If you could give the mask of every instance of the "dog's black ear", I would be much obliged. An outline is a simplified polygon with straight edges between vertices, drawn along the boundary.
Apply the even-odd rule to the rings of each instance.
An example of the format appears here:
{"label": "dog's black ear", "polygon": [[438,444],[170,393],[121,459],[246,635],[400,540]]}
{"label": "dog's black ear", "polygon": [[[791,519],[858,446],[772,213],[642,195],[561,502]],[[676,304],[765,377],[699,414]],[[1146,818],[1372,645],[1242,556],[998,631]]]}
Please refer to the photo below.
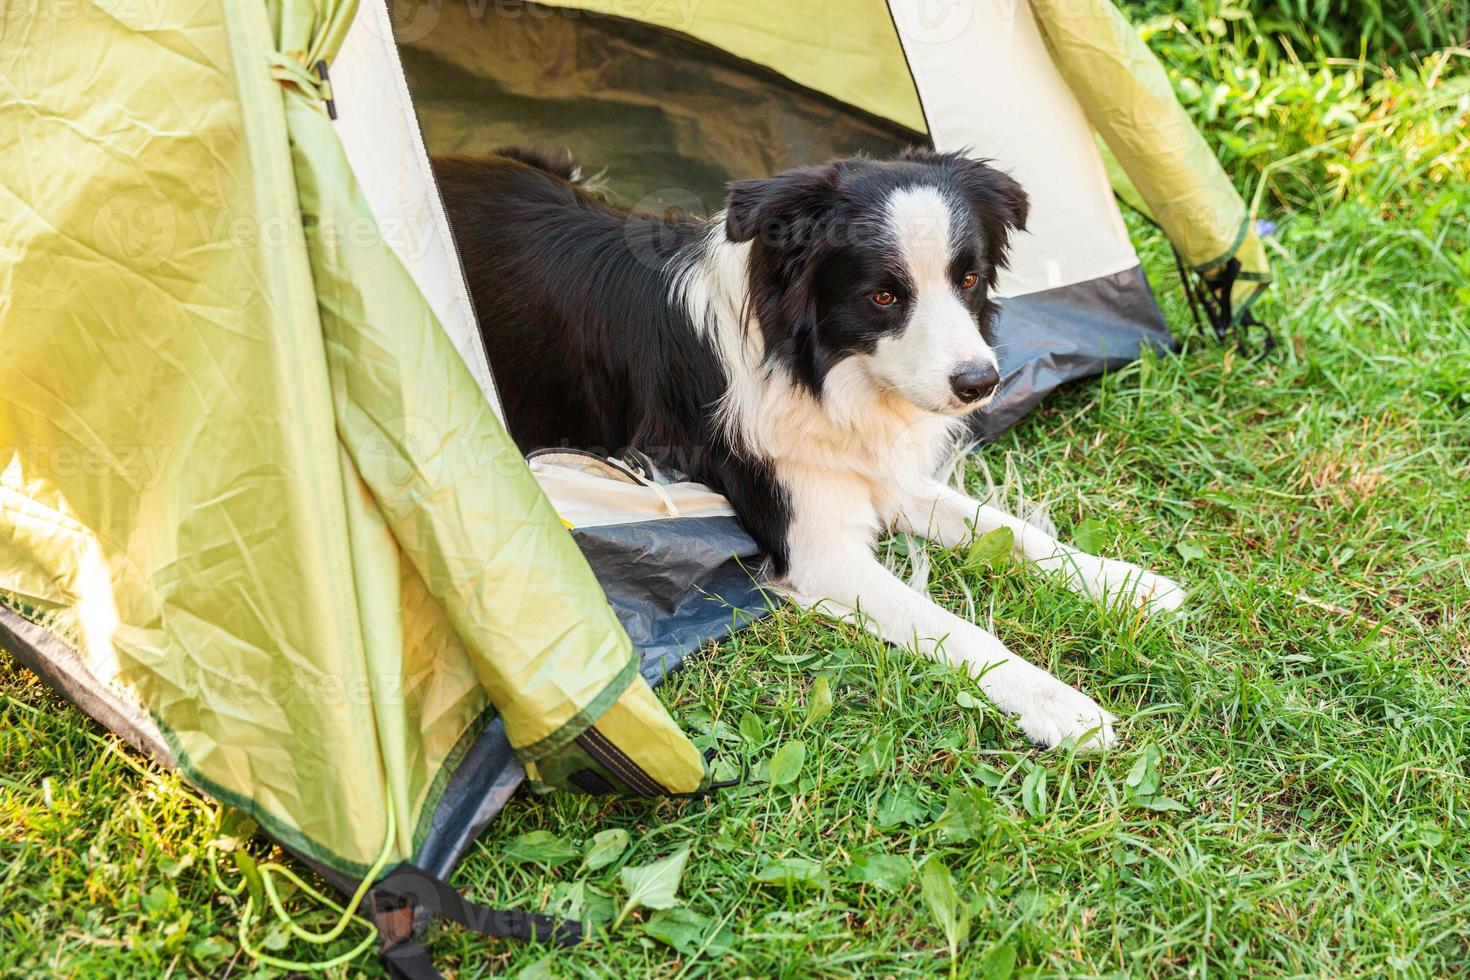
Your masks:
{"label": "dog's black ear", "polygon": [[811,230],[820,214],[835,194],[837,174],[835,167],[809,168],[790,170],[769,178],[733,181],[729,183],[725,217],[726,235],[731,242],[740,243],[759,238],[767,245],[781,247],[795,243],[794,239]]}
{"label": "dog's black ear", "polygon": [[813,268],[805,267],[784,290],[765,290],[773,302],[764,309],[774,309],[774,314],[760,317],[767,351],[786,351],[782,359],[791,371],[794,379],[816,395],[820,393],[826,376],[833,365],[830,352],[821,343],[818,326],[819,320]]}
{"label": "dog's black ear", "polygon": [[962,190],[976,207],[982,207],[1010,229],[1024,231],[1029,213],[1029,198],[1019,183],[1009,175],[989,165],[989,161],[959,157],[957,161],[957,173]]}
{"label": "dog's black ear", "polygon": [[993,268],[1005,267],[1012,233],[1025,230],[1029,211],[1029,197],[1019,183],[1007,174],[989,165],[987,161],[956,154],[951,157],[958,186],[979,219],[985,240],[988,260]]}
{"label": "dog's black ear", "polygon": [[763,179],[735,181],[729,184],[725,220],[727,238],[734,243],[751,242],[750,275],[751,295],[768,356],[778,357],[790,367],[797,381],[818,393],[830,363],[819,339],[815,279],[825,250],[834,244],[829,234],[840,226],[838,183],[844,169],[854,161],[843,161],[819,168],[801,168]]}

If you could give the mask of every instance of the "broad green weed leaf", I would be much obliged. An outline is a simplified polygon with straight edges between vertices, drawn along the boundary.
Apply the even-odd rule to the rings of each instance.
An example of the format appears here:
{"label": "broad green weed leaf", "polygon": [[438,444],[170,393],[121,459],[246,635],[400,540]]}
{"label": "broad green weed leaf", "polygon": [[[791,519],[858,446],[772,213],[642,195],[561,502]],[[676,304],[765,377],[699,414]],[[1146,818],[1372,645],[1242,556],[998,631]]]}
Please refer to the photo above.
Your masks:
{"label": "broad green weed leaf", "polygon": [[950,872],[937,856],[931,856],[920,869],[921,889],[925,904],[933,918],[945,935],[951,958],[951,975],[954,975],[960,949],[969,938],[970,912],[960,901],[955,889]]}
{"label": "broad green weed leaf", "polygon": [[1021,791],[1021,798],[1023,806],[1028,814],[1036,819],[1046,814],[1048,805],[1047,790],[1047,777],[1046,770],[1038,766],[1032,769],[1022,782]]}
{"label": "broad green weed leaf", "polygon": [[792,857],[770,862],[763,867],[754,877],[757,882],[765,884],[777,884],[789,887],[819,887],[828,884],[828,875],[821,865],[808,859]]}
{"label": "broad green weed leaf", "polygon": [[287,948],[291,942],[291,936],[284,927],[278,923],[268,931],[260,943],[261,947],[269,951],[278,952]]}
{"label": "broad green weed leaf", "polygon": [[747,710],[742,716],[739,725],[739,732],[745,740],[753,745],[757,745],[765,741],[767,735],[765,727],[757,715]]}
{"label": "broad green weed leaf", "polygon": [[630,837],[626,830],[618,828],[598,832],[593,838],[587,850],[583,865],[586,869],[594,871],[602,869],[615,862],[629,844]]}
{"label": "broad green weed leaf", "polygon": [[678,903],[677,892],[690,854],[687,845],[666,858],[647,865],[621,868],[620,881],[628,897],[612,928],[617,928],[631,912],[639,908],[665,909],[674,907]]}
{"label": "broad green weed leaf", "polygon": [[517,863],[534,863],[549,867],[562,865],[581,856],[581,850],[548,831],[542,830],[531,832],[518,836],[505,845],[502,854],[507,860]]}
{"label": "broad green weed leaf", "polygon": [[955,787],[950,794],[946,811],[935,824],[935,828],[945,841],[960,842],[972,840],[983,832],[993,809],[993,804],[986,792],[978,787]]}
{"label": "broad green weed leaf", "polygon": [[242,811],[230,806],[223,811],[220,821],[220,833],[222,837],[231,839],[237,844],[249,839],[257,830],[257,822]]}
{"label": "broad green weed leaf", "polygon": [[1162,760],[1162,752],[1157,746],[1152,744],[1145,747],[1125,778],[1125,784],[1130,794],[1136,801],[1152,797],[1159,789],[1161,781],[1158,770],[1159,765]]}
{"label": "broad green weed leaf", "polygon": [[263,908],[265,904],[265,895],[263,883],[255,861],[245,848],[241,847],[234,850],[232,854],[237,868],[245,882],[251,896],[255,901],[257,908]]}
{"label": "broad green weed leaf", "polygon": [[1090,554],[1097,554],[1106,549],[1109,537],[1106,527],[1102,522],[1089,518],[1079,523],[1073,532],[1072,543],[1075,547]]}
{"label": "broad green weed leaf", "polygon": [[1163,757],[1162,752],[1155,744],[1145,747],[1125,778],[1125,786],[1129,797],[1135,805],[1157,811],[1187,812],[1190,808],[1182,802],[1160,795],[1159,791],[1163,781],[1159,769]]}
{"label": "broad green weed leaf", "polygon": [[1009,527],[1002,526],[993,529],[980,537],[972,543],[968,551],[965,564],[967,568],[994,568],[1002,566],[1011,555],[1014,545],[1014,534]]}
{"label": "broad green weed leaf", "polygon": [[574,883],[558,885],[553,894],[552,911],[566,918],[579,920],[585,923],[605,923],[612,920],[616,911],[616,907],[611,897],[595,888],[586,881],[582,880]]}
{"label": "broad green weed leaf", "polygon": [[993,945],[983,956],[980,963],[979,975],[986,980],[1010,980],[1015,971],[1017,952],[1015,945],[1009,941]]}
{"label": "broad green weed leaf", "polygon": [[927,823],[931,814],[911,790],[905,787],[897,787],[886,792],[881,798],[874,817],[876,825],[885,829],[906,825],[914,826]]}
{"label": "broad green weed leaf", "polygon": [[199,940],[192,944],[189,951],[192,958],[201,962],[205,962],[222,959],[234,952],[235,947],[225,939],[217,936],[209,936]]}
{"label": "broad green weed leaf", "polygon": [[774,786],[781,786],[794,782],[800,774],[806,757],[806,748],[804,742],[797,740],[782,746],[771,759],[769,769],[769,781]]}
{"label": "broad green weed leaf", "polygon": [[995,768],[981,763],[974,771],[975,778],[985,786],[995,790],[1005,781],[1006,774]]}
{"label": "broad green weed leaf", "polygon": [[875,737],[865,748],[859,758],[858,763],[859,772],[865,776],[870,776],[890,770],[895,758],[895,748],[894,735],[890,732],[884,732]]}
{"label": "broad green weed leaf", "polygon": [[897,893],[913,877],[914,869],[912,862],[906,857],[878,852],[857,855],[844,875],[848,881],[870,884],[882,891]]}
{"label": "broad green weed leaf", "polygon": [[734,948],[735,937],[729,928],[721,925],[714,929],[716,921],[684,906],[656,912],[642,927],[644,933],[672,947],[686,956],[696,955],[702,951],[715,956],[725,955]]}
{"label": "broad green weed leaf", "polygon": [[515,980],[554,980],[556,975],[553,969],[553,954],[549,954],[524,967],[515,974]]}
{"label": "broad green weed leaf", "polygon": [[833,709],[833,698],[830,674],[819,674],[814,680],[808,698],[805,725],[810,726],[818,723],[827,717]]}

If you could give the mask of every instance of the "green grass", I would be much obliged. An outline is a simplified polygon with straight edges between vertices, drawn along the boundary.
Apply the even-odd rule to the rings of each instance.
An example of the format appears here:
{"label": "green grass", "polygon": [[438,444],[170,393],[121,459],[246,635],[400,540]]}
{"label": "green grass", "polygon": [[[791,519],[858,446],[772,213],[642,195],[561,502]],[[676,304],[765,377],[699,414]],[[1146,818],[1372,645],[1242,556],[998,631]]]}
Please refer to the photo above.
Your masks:
{"label": "green grass", "polygon": [[[975,572],[936,552],[931,585],[937,596],[1127,718],[1122,746],[1104,758],[1037,752],[958,675],[835,625],[786,612],[695,658],[660,691],[688,732],[752,768],[745,786],[709,802],[642,804],[563,796],[517,798],[476,845],[453,882],[481,901],[519,908],[566,908],[579,898],[594,918],[623,897],[617,870],[692,848],[680,894],[711,941],[677,950],[650,936],[648,912],[633,912],[617,933],[570,952],[491,942],[444,928],[432,938],[443,965],[467,976],[931,975],[953,964],[915,868],[932,859],[947,869],[972,922],[953,969],[960,976],[1002,975],[1011,950],[1018,974],[1093,975],[1445,976],[1470,974],[1470,291],[1470,244],[1464,191],[1406,151],[1397,165],[1422,178],[1388,205],[1348,192],[1322,206],[1272,214],[1282,229],[1271,245],[1279,282],[1260,310],[1280,335],[1279,355],[1261,362],[1193,340],[1179,357],[1149,360],[1057,397],[981,457],[994,473],[1013,467],[1067,535],[1084,523],[1105,551],[1172,575],[1190,588],[1185,618],[1147,624],[1097,607],[1018,565]],[[237,909],[211,885],[207,844],[217,836],[215,809],[172,775],[149,767],[3,656],[0,663],[0,975],[266,975],[236,948]],[[629,831],[631,847],[599,872],[510,863],[502,851],[519,834],[545,830],[577,845],[612,827]],[[1173,325],[1190,330],[1165,245],[1140,228],[1146,263]],[[773,789],[765,777],[773,753],[800,740],[807,754],[795,782]],[[834,710],[809,724],[814,684],[830,685]],[[811,881],[762,883],[793,858]],[[296,896],[287,904],[320,926],[330,920]]]}

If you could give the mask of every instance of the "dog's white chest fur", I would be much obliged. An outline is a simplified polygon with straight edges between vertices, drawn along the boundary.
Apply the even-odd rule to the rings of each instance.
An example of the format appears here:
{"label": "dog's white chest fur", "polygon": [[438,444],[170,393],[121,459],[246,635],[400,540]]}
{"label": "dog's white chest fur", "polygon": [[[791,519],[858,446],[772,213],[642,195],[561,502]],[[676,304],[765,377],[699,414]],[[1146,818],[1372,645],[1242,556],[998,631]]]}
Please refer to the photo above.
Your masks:
{"label": "dog's white chest fur", "polygon": [[772,460],[779,481],[797,503],[817,498],[840,510],[849,529],[862,528],[868,540],[895,525],[902,501],[927,490],[934,483],[936,470],[955,445],[961,421],[921,411],[894,395],[873,397],[871,383],[857,376],[863,369],[861,362],[851,361],[834,368],[827,378],[821,401],[778,374],[755,380],[748,396],[756,403],[740,415],[741,438]]}

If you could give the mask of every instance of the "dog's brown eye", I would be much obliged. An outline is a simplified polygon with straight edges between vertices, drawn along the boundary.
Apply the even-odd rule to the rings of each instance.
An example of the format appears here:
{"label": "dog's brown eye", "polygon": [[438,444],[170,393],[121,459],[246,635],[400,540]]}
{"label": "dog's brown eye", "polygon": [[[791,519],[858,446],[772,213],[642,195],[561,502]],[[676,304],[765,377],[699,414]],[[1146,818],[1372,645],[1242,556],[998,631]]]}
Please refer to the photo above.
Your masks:
{"label": "dog's brown eye", "polygon": [[893,305],[896,301],[896,297],[892,292],[886,291],[879,291],[871,296],[872,302],[881,307],[887,307]]}
{"label": "dog's brown eye", "polygon": [[963,276],[960,285],[963,290],[969,290],[973,288],[978,284],[979,276],[977,272],[969,272]]}

